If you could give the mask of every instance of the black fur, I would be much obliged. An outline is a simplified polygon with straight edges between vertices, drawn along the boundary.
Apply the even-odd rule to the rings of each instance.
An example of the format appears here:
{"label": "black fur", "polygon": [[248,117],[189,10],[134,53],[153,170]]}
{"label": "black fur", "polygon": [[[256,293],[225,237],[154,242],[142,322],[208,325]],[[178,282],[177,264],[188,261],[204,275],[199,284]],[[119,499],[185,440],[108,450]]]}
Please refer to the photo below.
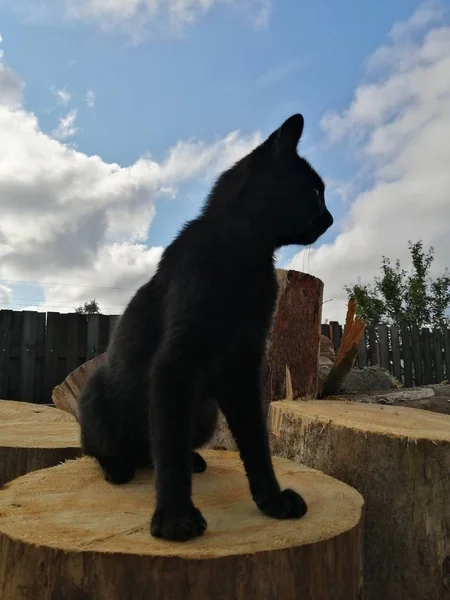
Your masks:
{"label": "black fur", "polygon": [[210,439],[216,427],[218,405],[223,411],[237,443],[246,471],[253,499],[262,512],[274,518],[299,518],[308,510],[301,496],[291,490],[281,491],[273,470],[261,404],[261,371],[266,339],[277,294],[274,258],[276,249],[289,244],[311,244],[332,225],[333,219],[325,205],[323,181],[308,163],[297,155],[296,147],[303,131],[303,117],[295,114],[258,147],[218,179],[199,217],[188,223],[164,252],[156,273],[132,298],[117,326],[107,351],[106,361],[88,381],[80,400],[82,444],[85,453],[97,458],[108,480],[118,484],[130,481],[137,467],[155,464],[157,504],[151,525],[153,536],[184,541],[202,534],[207,524],[191,500],[191,472],[204,470],[207,463],[194,451]]}

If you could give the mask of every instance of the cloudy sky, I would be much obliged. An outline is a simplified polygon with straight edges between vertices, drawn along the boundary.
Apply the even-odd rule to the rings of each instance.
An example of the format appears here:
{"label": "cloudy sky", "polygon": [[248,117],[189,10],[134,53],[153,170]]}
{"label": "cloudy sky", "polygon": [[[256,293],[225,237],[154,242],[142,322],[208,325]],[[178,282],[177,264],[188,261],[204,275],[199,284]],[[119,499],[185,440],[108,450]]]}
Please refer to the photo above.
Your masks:
{"label": "cloudy sky", "polygon": [[304,251],[294,247],[283,250],[279,258],[280,266],[307,271],[322,278],[325,285],[324,319],[345,319],[345,284],[374,278],[383,253],[408,265],[407,241],[421,239],[435,247],[437,273],[450,263],[450,1],[420,3],[409,0],[366,2],[343,0],[334,14],[329,0],[308,3],[293,0],[45,0],[0,0],[0,308],[70,311],[82,302],[96,298],[105,313],[119,314],[135,289],[152,275],[163,250],[186,220],[196,215],[216,174],[246,153],[292,113],[303,112],[307,124],[300,149],[319,170],[328,184],[328,203],[336,224],[314,247]]}

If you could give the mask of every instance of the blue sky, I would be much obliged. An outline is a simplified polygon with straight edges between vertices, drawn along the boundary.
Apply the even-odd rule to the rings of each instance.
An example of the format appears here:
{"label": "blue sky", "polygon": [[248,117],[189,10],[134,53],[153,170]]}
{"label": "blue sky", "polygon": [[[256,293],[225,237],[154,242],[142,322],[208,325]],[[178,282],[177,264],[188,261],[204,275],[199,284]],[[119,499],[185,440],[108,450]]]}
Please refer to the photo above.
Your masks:
{"label": "blue sky", "polygon": [[[69,19],[56,12],[53,0],[43,3],[47,10],[37,15],[26,0],[18,3],[19,9],[13,10],[0,0],[0,31],[5,63],[25,85],[22,102],[22,109],[37,116],[42,133],[51,136],[57,127],[59,119],[76,109],[75,133],[62,140],[87,156],[97,155],[106,163],[117,163],[123,168],[131,166],[147,153],[159,164],[178,141],[195,139],[211,145],[237,129],[244,138],[258,131],[263,137],[294,112],[302,112],[306,121],[305,135],[300,148],[328,181],[351,182],[362,170],[348,144],[343,141],[328,148],[321,121],[327,111],[341,115],[351,104],[356,91],[367,79],[367,61],[387,39],[394,23],[406,23],[423,4],[406,0],[370,2],[342,1],[337,4],[322,0],[308,3],[289,0],[272,2],[263,23],[254,24],[260,9],[258,0],[248,0],[245,10],[237,10],[234,3],[216,3],[204,14],[198,14],[180,35],[175,35],[161,24],[160,32],[153,36],[154,22],[140,27],[144,37],[137,42],[119,27],[106,32],[100,17]],[[174,199],[157,193],[155,200],[155,213],[145,243],[148,247],[167,245],[185,220],[195,216],[205,198],[211,178],[200,176],[179,181]],[[331,243],[341,231],[340,223],[350,208],[331,184],[327,201],[338,223],[320,243]],[[32,305],[45,298],[45,287],[14,286],[10,285],[13,297],[29,298]],[[56,90],[65,90],[71,97],[66,103],[57,103]],[[282,254],[283,265],[298,252],[298,248],[288,248]],[[93,106],[86,105],[87,90],[95,93]],[[16,279],[35,279],[18,269]],[[39,279],[50,281],[51,273],[42,272]],[[87,5],[95,0],[78,0],[78,4]],[[68,281],[58,273],[58,281]],[[122,0],[125,11],[128,0]],[[439,8],[450,6],[445,2]]]}

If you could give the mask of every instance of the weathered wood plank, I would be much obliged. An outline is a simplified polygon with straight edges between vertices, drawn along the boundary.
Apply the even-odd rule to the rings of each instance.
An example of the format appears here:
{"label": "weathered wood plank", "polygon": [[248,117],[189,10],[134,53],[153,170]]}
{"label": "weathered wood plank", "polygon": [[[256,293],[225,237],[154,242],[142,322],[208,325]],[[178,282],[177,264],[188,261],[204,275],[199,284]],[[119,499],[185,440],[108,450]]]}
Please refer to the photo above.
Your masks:
{"label": "weathered wood plank", "polygon": [[368,334],[369,346],[369,350],[370,364],[373,366],[379,364],[379,355],[377,338],[376,333],[376,328],[373,326],[369,326],[367,329]]}
{"label": "weathered wood plank", "polygon": [[47,317],[45,343],[45,357],[44,362],[45,366],[44,381],[44,396],[45,402],[51,402],[51,394],[57,378],[58,346],[58,329],[61,317],[60,313],[52,312],[48,312]]}
{"label": "weathered wood plank", "polygon": [[107,348],[109,339],[110,331],[110,319],[109,315],[99,315],[99,339],[97,351],[96,356],[105,352]]}
{"label": "weathered wood plank", "polygon": [[29,402],[33,402],[35,394],[34,386],[35,382],[36,343],[37,333],[37,311],[22,311],[23,318],[21,344],[20,369],[20,396],[22,401]]}
{"label": "weathered wood plank", "polygon": [[422,362],[420,342],[420,333],[418,327],[413,327],[411,330],[411,344],[413,361],[414,371],[414,382],[417,387],[423,384]]}
{"label": "weathered wood plank", "polygon": [[357,361],[359,367],[362,368],[367,366],[367,348],[366,344],[367,344],[366,338],[367,334],[367,328],[366,328],[362,336],[358,354]]}
{"label": "weathered wood plank", "polygon": [[342,326],[336,321],[331,321],[330,324],[330,331],[331,337],[334,347],[336,354],[338,351],[341,343],[342,337]]}
{"label": "weathered wood plank", "polygon": [[87,317],[87,346],[86,350],[87,360],[90,360],[94,358],[99,354],[100,340],[100,315],[96,314],[89,314]]}
{"label": "weathered wood plank", "polygon": [[443,367],[442,344],[442,338],[440,329],[435,329],[432,331],[433,343],[433,351],[435,383],[441,383],[444,377],[443,376],[444,372]]}
{"label": "weathered wood plank", "polygon": [[445,357],[445,377],[447,381],[450,381],[450,329],[445,329],[443,333],[443,338]]}
{"label": "weathered wood plank", "polygon": [[378,328],[379,350],[380,356],[380,366],[388,370],[391,370],[389,352],[389,348],[388,329],[386,325],[379,325]]}
{"label": "weathered wood plank", "polygon": [[44,364],[45,358],[45,340],[46,318],[46,313],[42,312],[37,313],[36,332],[35,357],[34,378],[34,402],[41,404],[47,401],[44,394],[45,374]]}
{"label": "weathered wood plank", "polygon": [[68,329],[67,334],[68,344],[66,360],[67,373],[72,371],[78,367],[80,363],[80,359],[83,361],[85,357],[83,354],[83,350],[81,341],[83,336],[83,330],[87,330],[87,320],[86,315],[75,313],[68,315]]}
{"label": "weathered wood plank", "polygon": [[412,358],[411,341],[411,337],[410,332],[406,326],[401,329],[402,349],[404,373],[404,383],[407,388],[413,386],[413,375]]}
{"label": "weathered wood plank", "polygon": [[0,313],[0,399],[8,399],[9,389],[9,369],[10,357],[11,337],[12,321],[13,311],[9,310],[1,310]]}
{"label": "weathered wood plank", "polygon": [[401,355],[400,348],[399,331],[396,326],[390,326],[390,332],[392,348],[393,376],[399,381],[402,382],[402,378]]}
{"label": "weathered wood plank", "polygon": [[21,377],[20,370],[21,348],[21,343],[23,320],[23,311],[13,311],[11,327],[10,350],[10,358],[8,368],[9,372],[8,397],[7,399],[18,400],[22,400],[21,395]]}
{"label": "weathered wood plank", "polygon": [[423,376],[423,380],[424,384],[429,384],[433,382],[433,366],[432,362],[431,341],[430,332],[428,328],[423,328],[421,331],[421,339],[423,359],[423,365],[424,369]]}

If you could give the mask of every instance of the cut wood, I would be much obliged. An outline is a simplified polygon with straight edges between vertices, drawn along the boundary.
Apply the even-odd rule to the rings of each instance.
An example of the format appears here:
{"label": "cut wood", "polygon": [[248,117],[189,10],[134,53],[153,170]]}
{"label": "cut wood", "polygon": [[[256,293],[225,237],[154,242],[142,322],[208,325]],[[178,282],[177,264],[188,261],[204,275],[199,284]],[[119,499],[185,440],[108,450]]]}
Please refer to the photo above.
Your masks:
{"label": "cut wood", "polygon": [[450,436],[450,417],[416,409],[323,400],[307,402],[279,402],[271,404],[269,417],[272,452],[321,470],[345,482],[359,490],[366,502],[365,541],[365,600],[448,600],[450,596]]}
{"label": "cut wood", "polygon": [[81,455],[79,427],[74,418],[70,415],[55,408],[23,402],[0,400],[0,486],[9,481],[28,472],[56,465],[68,458],[74,458]]}
{"label": "cut wood", "polygon": [[52,400],[56,407],[73,415],[78,420],[79,411],[78,410],[78,402],[81,392],[88,377],[98,366],[105,358],[106,354],[104,353],[84,363],[67,375],[63,382],[54,388],[52,394]]}
{"label": "cut wood", "polygon": [[364,334],[365,323],[360,317],[356,316],[357,305],[355,299],[349,299],[346,320],[340,346],[333,365],[324,382],[319,392],[319,397],[325,397],[337,393],[346,377],[352,369],[359,350],[361,341]]}
{"label": "cut wood", "polygon": [[0,400],[0,425],[12,421],[25,422],[29,421],[36,422],[42,421],[47,422],[59,422],[63,421],[70,422],[74,422],[75,418],[66,412],[62,411],[50,406],[42,405],[31,403],[16,401],[4,400]]}
{"label": "cut wood", "polygon": [[87,457],[44,471],[32,473],[10,483],[0,495],[0,597],[4,600],[31,598],[35,600],[73,600],[77,599],[114,600],[193,600],[295,600],[356,600],[360,598],[362,566],[361,555],[361,513],[364,499],[354,489],[321,473],[282,459],[275,460],[275,468],[283,484],[297,489],[304,495],[309,507],[307,515],[299,520],[274,520],[261,514],[251,499],[246,478],[238,454],[229,452],[210,451],[203,453],[209,465],[205,473],[194,476],[192,497],[209,523],[204,537],[185,543],[172,543],[150,537],[149,524],[155,500],[151,471],[141,471],[133,482],[124,486],[113,486],[105,482],[96,463]]}
{"label": "cut wood", "polygon": [[[277,303],[267,344],[264,379],[264,406],[267,413],[270,402],[285,399],[289,393],[288,385],[291,385],[293,399],[304,398],[316,398],[318,389],[318,373],[320,346],[322,303],[323,299],[323,284],[321,280],[310,275],[292,270],[276,269],[279,288]],[[290,375],[290,382],[287,384],[287,368]]]}
{"label": "cut wood", "polygon": [[[317,398],[320,345],[321,313],[323,290],[323,284],[321,280],[307,274],[292,270],[276,269],[279,290],[270,333],[267,342],[267,348],[263,371],[263,408],[266,415],[271,401],[288,398]],[[78,402],[81,391],[88,377],[106,357],[104,353],[80,366],[69,374],[63,382],[54,388],[52,398],[55,406],[72,414],[78,419]],[[235,450],[236,445],[224,417],[220,412],[217,430],[208,447]]]}

